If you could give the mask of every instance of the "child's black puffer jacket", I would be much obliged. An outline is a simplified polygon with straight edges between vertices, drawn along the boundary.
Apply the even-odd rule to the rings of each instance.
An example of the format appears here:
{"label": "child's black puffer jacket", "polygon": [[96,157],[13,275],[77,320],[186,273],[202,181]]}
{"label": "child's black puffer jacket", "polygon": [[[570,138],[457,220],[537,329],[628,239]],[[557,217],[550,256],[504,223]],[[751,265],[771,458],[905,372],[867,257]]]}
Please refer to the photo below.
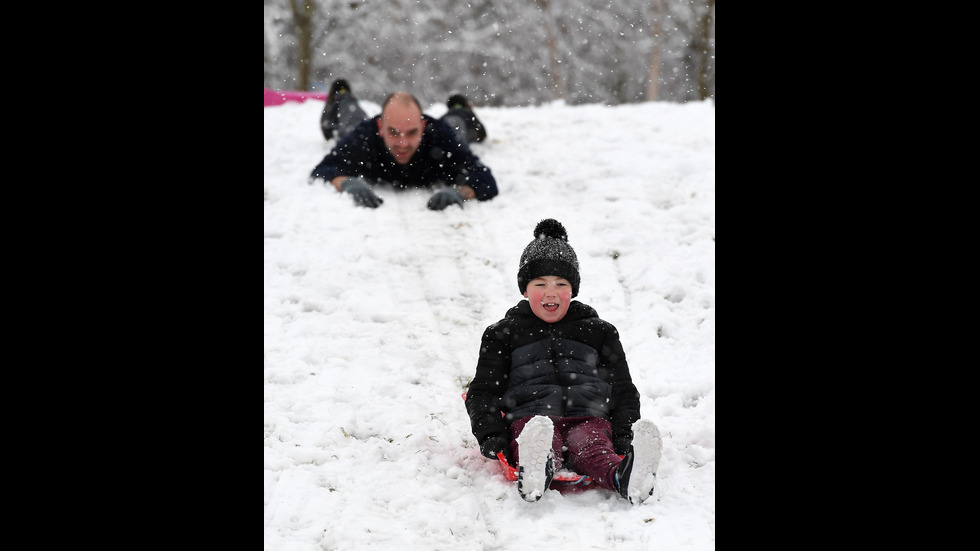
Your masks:
{"label": "child's black puffer jacket", "polygon": [[484,332],[475,376],[467,390],[466,403],[473,434],[481,444],[489,438],[508,435],[507,427],[515,420],[530,415],[552,415],[562,417],[597,416],[611,421],[613,428],[613,439],[618,449],[632,441],[632,425],[640,416],[639,394],[632,380],[618,332],[613,325],[601,319],[592,307],[578,301],[572,302],[566,315],[558,322],[550,325],[534,315],[527,301],[522,301],[506,313],[505,318],[487,328]]}

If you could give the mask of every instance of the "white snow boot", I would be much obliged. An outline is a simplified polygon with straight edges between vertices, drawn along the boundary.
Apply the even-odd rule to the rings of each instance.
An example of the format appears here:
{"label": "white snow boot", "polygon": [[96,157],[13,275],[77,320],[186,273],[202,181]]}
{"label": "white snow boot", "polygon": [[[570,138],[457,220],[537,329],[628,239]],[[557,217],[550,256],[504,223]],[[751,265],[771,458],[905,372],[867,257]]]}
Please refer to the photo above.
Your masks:
{"label": "white snow boot", "polygon": [[527,422],[517,439],[519,463],[517,484],[520,495],[525,500],[531,502],[538,501],[549,487],[554,477],[554,463],[552,455],[552,445],[554,434],[554,428],[552,420],[546,416],[535,416]]}
{"label": "white snow boot", "polygon": [[658,428],[652,421],[645,419],[640,419],[633,424],[633,444],[616,473],[616,483],[621,495],[635,505],[641,503],[651,496],[656,483],[656,474],[662,454],[662,440]]}

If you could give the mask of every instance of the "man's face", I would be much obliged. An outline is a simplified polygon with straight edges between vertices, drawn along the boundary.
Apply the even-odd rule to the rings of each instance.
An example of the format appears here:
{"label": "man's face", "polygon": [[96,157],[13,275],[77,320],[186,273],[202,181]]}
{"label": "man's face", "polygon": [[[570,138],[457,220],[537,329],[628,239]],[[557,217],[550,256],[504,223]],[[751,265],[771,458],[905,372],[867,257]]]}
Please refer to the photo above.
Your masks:
{"label": "man's face", "polygon": [[400,164],[407,164],[412,158],[420,144],[425,123],[419,110],[414,103],[407,105],[393,101],[385,109],[378,123],[379,133],[393,158]]}

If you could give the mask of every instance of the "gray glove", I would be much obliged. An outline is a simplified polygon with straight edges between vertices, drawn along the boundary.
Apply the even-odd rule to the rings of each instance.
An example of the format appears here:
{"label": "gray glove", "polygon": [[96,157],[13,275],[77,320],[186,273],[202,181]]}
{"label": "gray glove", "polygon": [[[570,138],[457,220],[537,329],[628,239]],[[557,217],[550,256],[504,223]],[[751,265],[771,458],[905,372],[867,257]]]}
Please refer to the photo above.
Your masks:
{"label": "gray glove", "polygon": [[341,191],[352,195],[356,205],[372,208],[376,208],[384,201],[374,193],[366,184],[362,179],[355,177],[350,177],[341,184]]}
{"label": "gray glove", "polygon": [[452,204],[457,204],[462,208],[464,207],[463,198],[459,191],[454,188],[448,188],[440,191],[431,196],[427,205],[430,210],[442,210]]}

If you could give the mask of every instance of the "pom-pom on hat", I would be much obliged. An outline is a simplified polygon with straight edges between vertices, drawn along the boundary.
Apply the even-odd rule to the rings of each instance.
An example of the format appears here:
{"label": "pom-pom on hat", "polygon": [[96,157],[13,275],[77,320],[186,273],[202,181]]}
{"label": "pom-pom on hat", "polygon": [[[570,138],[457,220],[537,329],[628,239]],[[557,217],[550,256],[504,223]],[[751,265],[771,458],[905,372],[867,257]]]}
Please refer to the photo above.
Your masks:
{"label": "pom-pom on hat", "polygon": [[528,283],[535,278],[549,275],[562,277],[568,280],[572,287],[572,297],[577,296],[580,282],[579,266],[576,254],[568,242],[567,232],[562,224],[556,220],[550,218],[539,221],[534,230],[534,240],[527,245],[520,259],[518,278],[519,291],[523,294],[526,290]]}

